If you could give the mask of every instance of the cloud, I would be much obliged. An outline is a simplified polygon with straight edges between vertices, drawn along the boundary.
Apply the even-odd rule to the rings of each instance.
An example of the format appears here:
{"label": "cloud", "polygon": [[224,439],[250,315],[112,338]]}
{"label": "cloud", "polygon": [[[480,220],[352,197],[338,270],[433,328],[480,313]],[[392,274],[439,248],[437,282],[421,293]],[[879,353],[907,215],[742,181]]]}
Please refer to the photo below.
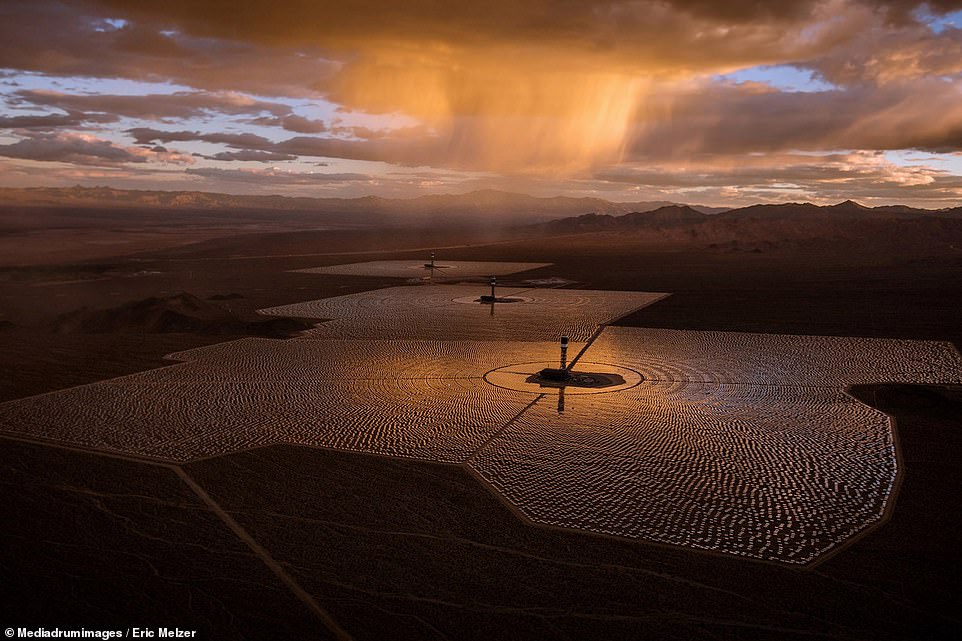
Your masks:
{"label": "cloud", "polygon": [[167,94],[123,95],[100,94],[96,95],[70,94],[46,90],[22,90],[14,93],[13,101],[37,106],[52,107],[69,112],[94,112],[146,120],[175,119],[185,119],[208,115],[215,112],[231,115],[269,113],[279,116],[290,114],[290,106],[279,103],[257,100],[245,95],[234,92],[178,92]]}
{"label": "cloud", "polygon": [[405,165],[424,165],[440,157],[437,143],[429,140],[381,138],[369,141],[359,141],[307,136],[299,136],[276,142],[254,134],[208,133],[185,131],[165,131],[149,128],[135,128],[127,131],[138,144],[197,141],[225,145],[231,148],[249,151],[253,150],[290,156],[331,157],[357,160],[382,161]]}
{"label": "cloud", "polygon": [[30,115],[14,116],[0,116],[0,128],[15,129],[35,129],[78,128],[84,127],[89,123],[107,123],[116,122],[119,118],[111,114],[91,114],[72,111],[65,114]]}
{"label": "cloud", "polygon": [[674,92],[667,91],[637,116],[626,154],[628,160],[682,158],[702,154],[773,152],[796,149],[813,151],[841,149],[888,150],[918,148],[945,151],[962,151],[962,96],[956,84],[938,79],[925,79],[882,87],[860,87],[822,92],[788,93],[749,83],[739,85],[695,84]]}
{"label": "cloud", "polygon": [[203,156],[208,159],[222,161],[243,161],[272,162],[289,161],[297,159],[297,156],[273,152],[245,149],[245,150],[226,152],[221,152],[208,156]]}
{"label": "cloud", "polygon": [[962,177],[924,165],[904,166],[892,162],[879,152],[852,152],[831,154],[769,154],[740,157],[736,164],[726,155],[706,156],[690,159],[684,163],[666,163],[657,166],[639,165],[612,167],[598,172],[593,178],[600,181],[628,184],[642,188],[695,195],[730,198],[735,196],[767,200],[841,200],[855,198],[870,201],[878,199],[921,199],[932,203],[953,204],[962,198]]}
{"label": "cloud", "polygon": [[195,141],[226,145],[233,148],[248,149],[270,150],[275,144],[268,139],[255,134],[243,133],[238,134],[228,133],[203,133],[195,131],[167,131],[150,128],[134,128],[126,131],[133,137],[136,143],[144,145],[159,142],[163,143]]}
{"label": "cloud", "polygon": [[[349,144],[330,138],[312,144],[343,150],[349,157],[512,172],[573,173],[618,159],[636,106],[665,78],[730,69],[740,66],[810,58],[846,34],[862,13],[836,10],[818,2],[779,3],[737,2],[723,6],[697,0],[613,2],[538,1],[522,3],[496,0],[483,6],[452,2],[442,13],[432,1],[353,3],[294,1],[278,12],[264,2],[95,2],[75,8],[48,0],[13,12],[8,53],[0,32],[0,54],[21,68],[47,72],[172,80],[211,90],[233,80],[235,90],[250,89],[252,77],[267,95],[313,93],[352,111],[383,115],[404,114],[419,121],[432,135],[421,145],[396,139],[377,145]],[[292,118],[276,121],[295,133],[321,133],[317,124]],[[91,27],[106,17],[123,17],[128,23],[120,30]],[[50,43],[40,36],[40,24],[55,24],[63,36]],[[828,16],[833,19],[814,30],[811,25]],[[437,156],[423,159],[426,148]]]}
{"label": "cloud", "polygon": [[[871,169],[865,160],[836,162],[834,152],[909,149],[955,152],[962,150],[962,30],[947,28],[935,33],[918,16],[962,7],[962,0],[801,0],[792,2],[685,0],[494,0],[483,4],[433,1],[340,3],[332,0],[291,0],[280,10],[263,0],[164,1],[128,0],[8,0],[0,6],[0,58],[12,69],[55,75],[173,82],[193,89],[167,94],[103,95],[4,89],[20,105],[62,110],[67,115],[1,116],[16,131],[80,128],[94,118],[160,120],[172,131],[142,126],[128,132],[139,145],[198,142],[223,146],[203,158],[215,162],[335,158],[496,175],[513,184],[581,184],[599,189],[632,188],[635,179],[651,180],[653,189],[693,189],[689,175],[667,176],[697,166],[704,185],[713,189],[774,189],[772,180],[801,181],[802,189],[868,185],[873,174],[881,191],[899,183],[912,193],[951,187],[945,174]],[[730,84],[713,77],[760,65],[793,65],[833,84],[832,91],[793,93],[751,83]],[[235,115],[235,122],[273,128],[287,135],[197,131],[185,119]],[[297,115],[288,104],[292,98],[325,100],[324,120]],[[798,158],[798,151],[817,153],[824,166]],[[647,164],[648,177],[638,174],[640,163]]]}
{"label": "cloud", "polygon": [[[424,43],[439,48],[461,44],[467,47],[504,46],[531,42],[543,48],[566,48],[574,55],[588,50],[629,55],[652,51],[650,36],[656,36],[656,43],[675,41],[679,46],[677,51],[661,51],[659,58],[692,56],[680,46],[696,40],[711,46],[734,36],[755,36],[749,44],[756,49],[762,42],[775,46],[792,46],[783,39],[780,45],[767,33],[811,22],[827,10],[837,15],[853,3],[892,22],[911,20],[911,11],[924,3],[900,0],[874,0],[862,3],[827,2],[815,0],[795,0],[791,2],[691,0],[531,0],[527,2],[491,0],[482,6],[470,3],[448,3],[441,12],[434,0],[413,0],[403,3],[380,0],[358,3],[300,0],[285,3],[283,11],[276,11],[267,0],[213,0],[200,4],[187,0],[156,3],[145,0],[101,0],[107,12],[138,22],[167,22],[199,37],[240,39],[274,46],[325,42],[336,48],[355,49],[358,42],[397,42],[401,47]],[[925,4],[938,13],[962,6],[957,0],[936,0]]]}
{"label": "cloud", "polygon": [[277,117],[264,117],[253,119],[249,123],[264,126],[276,126],[292,132],[310,134],[322,133],[327,131],[327,125],[321,120],[315,120],[292,114],[292,115]]}
{"label": "cloud", "polygon": [[[339,62],[334,72],[310,81],[313,88],[344,109],[373,114],[404,114],[419,121],[425,134],[420,145],[391,133],[380,143],[360,126],[356,135],[367,143],[332,137],[290,140],[282,153],[328,156],[430,166],[558,176],[589,172],[646,148],[635,126],[636,118],[680,82],[751,65],[800,64],[843,86],[864,84],[865,77],[843,73],[838,61],[853,61],[868,74],[930,80],[930,68],[950,73],[959,65],[951,29],[937,37],[912,15],[923,4],[899,0],[828,0],[775,3],[746,0],[722,3],[699,0],[563,2],[544,0],[523,3],[495,0],[481,9],[468,3],[453,3],[440,13],[431,1],[344,3],[294,1],[281,12],[265,12],[265,3],[257,1],[197,3],[175,0],[163,4],[106,0],[101,4],[133,25],[169,24],[193,39],[240,42],[274,52],[321,44],[327,58]],[[742,146],[752,149],[783,150],[802,138],[806,149],[816,143],[798,133],[797,123],[854,140],[856,144],[832,143],[829,148],[861,148],[883,138],[845,123],[844,118],[871,118],[912,101],[909,95],[873,94],[856,87],[852,96],[822,97],[820,108],[843,110],[818,119],[805,100],[791,96],[755,96],[750,114],[762,114],[762,132],[741,125],[744,115],[704,108],[712,96],[703,97],[701,108],[724,123],[737,122],[728,136],[724,124],[693,123],[711,141],[737,152],[736,134],[747,130],[752,140]],[[912,147],[943,148],[952,131],[935,131],[920,120],[911,127],[916,135],[894,136],[879,148],[895,148],[904,137]],[[278,116],[259,120],[300,134],[327,133],[322,127],[299,117]],[[672,142],[691,123],[681,118],[670,133],[654,122],[652,140]],[[925,5],[933,12],[949,10],[958,4],[948,0]],[[762,113],[766,106],[787,115],[779,125]],[[693,141],[688,140],[671,154],[686,154]]]}
{"label": "cloud", "polygon": [[118,30],[105,20],[120,15],[115,11],[93,3],[67,2],[55,0],[5,0],[0,5],[0,59],[7,68],[61,76],[117,78],[156,82],[169,82],[212,91],[225,90],[277,96],[317,96],[311,84],[322,81],[337,70],[337,63],[326,58],[316,46],[289,48],[267,47],[232,37],[210,38],[191,36],[179,29],[175,21],[162,17],[129,23]]}
{"label": "cloud", "polygon": [[0,146],[0,156],[19,159],[46,162],[64,162],[82,165],[108,165],[128,163],[146,163],[151,160],[166,163],[189,164],[194,161],[187,155],[167,151],[159,152],[138,147],[121,147],[109,141],[92,136],[72,133],[34,133],[16,142]]}
{"label": "cloud", "polygon": [[[595,169],[606,165],[643,160],[656,163],[716,154],[772,154],[795,150],[822,151],[838,149],[891,150],[915,148],[942,152],[962,150],[962,103],[953,83],[927,79],[883,87],[856,87],[846,90],[800,93],[781,92],[755,83],[732,84],[703,81],[669,86],[632,113],[633,121],[608,139],[617,152],[604,164],[605,155],[595,155]],[[386,162],[404,166],[428,166],[467,170],[498,169],[523,174],[528,166],[541,173],[552,164],[551,154],[559,155],[558,163],[582,152],[586,157],[597,151],[598,138],[584,139],[576,130],[556,141],[550,137],[565,125],[541,128],[530,121],[525,135],[510,127],[505,132],[492,132],[472,119],[457,119],[445,130],[434,132],[420,126],[378,132],[361,127],[334,127],[331,134],[348,133],[357,138],[345,139],[332,136],[297,136],[276,142],[255,134],[209,133],[138,128],[128,131],[139,144],[193,141],[222,144],[232,149],[277,154],[263,157],[267,161],[298,157],[317,157]],[[584,122],[571,125],[583,129]]]}
{"label": "cloud", "polygon": [[186,174],[223,181],[240,182],[262,185],[287,186],[314,185],[334,184],[339,183],[373,182],[374,178],[368,175],[356,173],[334,173],[286,171],[275,168],[264,169],[187,168]]}
{"label": "cloud", "polygon": [[962,30],[949,28],[935,34],[926,24],[916,23],[896,25],[876,22],[866,24],[863,29],[846,42],[802,63],[830,82],[843,87],[868,83],[882,85],[918,79],[954,76],[962,73]]}
{"label": "cloud", "polygon": [[[470,92],[499,89],[499,79],[508,87],[515,78],[570,69],[575,75],[599,69],[639,77],[718,72],[748,66],[814,60],[857,41],[862,52],[903,31],[920,33],[929,31],[914,18],[920,8],[937,14],[962,7],[960,0],[793,0],[789,2],[692,0],[491,0],[482,6],[463,2],[446,3],[442,12],[434,0],[344,2],[293,0],[277,12],[267,0],[212,0],[203,3],[181,0],[159,3],[142,0],[100,0],[102,13],[126,17],[132,25],[175,25],[180,32],[202,40],[241,42],[270,51],[295,50],[321,45],[327,57],[340,63],[332,74],[314,79],[314,85],[351,109],[410,112],[438,109],[437,100],[454,103],[470,97]],[[497,70],[493,84],[475,82]]]}

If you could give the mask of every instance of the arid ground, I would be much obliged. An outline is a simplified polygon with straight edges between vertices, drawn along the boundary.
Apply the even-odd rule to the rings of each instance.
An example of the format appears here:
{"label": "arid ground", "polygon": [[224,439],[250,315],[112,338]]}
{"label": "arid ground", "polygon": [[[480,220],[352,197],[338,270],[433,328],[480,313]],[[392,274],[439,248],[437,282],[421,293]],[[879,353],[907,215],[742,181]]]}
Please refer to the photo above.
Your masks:
{"label": "arid ground", "polygon": [[[106,630],[163,624],[199,630],[201,638],[509,639],[954,639],[962,633],[962,556],[958,548],[962,394],[958,387],[859,380],[847,393],[894,419],[902,472],[884,523],[808,566],[800,567],[527,523],[464,466],[280,443],[178,464],[11,436],[2,437],[2,603],[18,626],[50,626],[52,620]],[[674,239],[658,242],[630,233],[591,232],[533,237],[531,232],[323,230],[246,229],[237,234],[181,221],[170,236],[91,225],[79,235],[57,228],[66,239],[51,253],[42,233],[21,235],[0,274],[0,400],[11,401],[172,364],[164,355],[251,335],[260,309],[411,284],[409,277],[306,273],[298,270],[365,261],[426,260],[433,249],[441,260],[551,263],[535,270],[498,277],[506,288],[537,280],[563,289],[668,292],[672,295],[616,321],[616,327],[947,341],[962,346],[962,254],[951,241],[935,246],[877,237],[743,246]],[[487,278],[466,278],[484,294]],[[111,331],[94,331],[106,318]]]}

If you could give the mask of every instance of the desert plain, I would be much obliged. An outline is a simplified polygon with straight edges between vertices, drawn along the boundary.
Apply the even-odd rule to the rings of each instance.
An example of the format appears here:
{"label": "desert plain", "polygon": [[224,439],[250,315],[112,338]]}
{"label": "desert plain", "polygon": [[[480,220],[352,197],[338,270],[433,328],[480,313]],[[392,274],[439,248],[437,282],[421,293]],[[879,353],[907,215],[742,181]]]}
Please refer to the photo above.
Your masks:
{"label": "desert plain", "polygon": [[[38,230],[8,229],[4,242],[18,245],[2,267],[2,448],[4,604],[29,626],[51,620],[92,627],[113,620],[194,628],[211,638],[267,638],[281,624],[286,638],[487,639],[621,638],[858,639],[955,638],[959,630],[958,484],[962,257],[953,239],[821,236],[822,225],[743,244],[667,233],[528,228],[307,229],[276,216],[267,229],[237,231],[205,220],[182,222],[173,236],[154,235],[145,212],[138,229],[118,230],[99,215],[75,215],[81,229],[55,254],[42,252],[44,216],[30,217]],[[610,390],[559,390],[525,382],[531,365],[555,362],[559,335],[569,335],[576,369],[623,371],[626,384]],[[488,290],[489,271],[515,303],[487,305],[474,301]],[[431,250],[455,271],[424,269]]]}

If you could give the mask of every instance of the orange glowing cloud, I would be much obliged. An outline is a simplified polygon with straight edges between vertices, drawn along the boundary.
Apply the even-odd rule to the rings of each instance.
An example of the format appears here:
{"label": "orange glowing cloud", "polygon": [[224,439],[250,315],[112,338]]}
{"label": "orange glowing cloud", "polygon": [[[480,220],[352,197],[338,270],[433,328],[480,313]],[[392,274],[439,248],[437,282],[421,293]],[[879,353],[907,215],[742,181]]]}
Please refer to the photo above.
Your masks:
{"label": "orange glowing cloud", "polygon": [[[168,21],[195,35],[240,38],[274,47],[322,46],[341,67],[313,83],[319,93],[345,110],[384,115],[399,114],[416,119],[430,133],[429,142],[436,155],[425,165],[545,175],[573,175],[620,160],[636,113],[648,96],[678,78],[811,55],[848,28],[849,20],[837,20],[813,30],[811,24],[833,8],[833,3],[797,3],[783,7],[733,3],[725,7],[703,2],[534,2],[452,3],[441,8],[425,0],[408,3],[377,2],[343,3],[294,1],[272,12],[255,2],[174,2],[167,3],[107,2],[114,11],[135,21]],[[804,38],[785,38],[806,28],[811,32]]]}
{"label": "orange glowing cloud", "polygon": [[507,73],[502,65],[478,62],[431,66],[421,66],[367,59],[346,69],[330,92],[330,98],[347,107],[370,112],[400,112],[421,121],[443,143],[439,148],[444,164],[457,167],[509,171],[571,172],[586,169],[597,163],[618,161],[630,122],[645,81],[620,73],[561,70],[536,72],[517,68]]}
{"label": "orange glowing cloud", "polygon": [[[685,0],[494,0],[487,2],[289,0],[279,4],[258,0],[84,0],[10,0],[0,7],[0,57],[11,70],[67,78],[93,77],[176,83],[169,92],[117,95],[15,88],[5,92],[11,111],[0,116],[11,133],[2,141],[7,157],[34,162],[66,156],[80,163],[166,164],[194,158],[191,177],[232,185],[244,180],[266,184],[318,184],[327,178],[291,176],[317,162],[338,163],[339,182],[373,183],[343,178],[385,174],[400,167],[499,178],[507,185],[582,185],[598,190],[644,185],[654,190],[692,187],[689,178],[668,176],[696,166],[704,184],[731,192],[764,173],[800,175],[806,190],[884,174],[882,182],[920,189],[936,186],[952,196],[957,188],[942,172],[853,171],[836,158],[849,152],[864,160],[879,150],[923,149],[947,154],[962,151],[962,28],[934,29],[918,16],[962,7],[962,0],[804,0],[788,2]],[[722,74],[768,65],[803,69],[822,85],[806,93],[758,82],[737,82]],[[795,158],[799,151],[833,158],[820,173]],[[114,142],[104,144],[71,137],[81,130]],[[264,163],[290,163],[296,167],[266,173]],[[147,148],[123,148],[124,138]],[[752,167],[751,176],[735,170]]]}

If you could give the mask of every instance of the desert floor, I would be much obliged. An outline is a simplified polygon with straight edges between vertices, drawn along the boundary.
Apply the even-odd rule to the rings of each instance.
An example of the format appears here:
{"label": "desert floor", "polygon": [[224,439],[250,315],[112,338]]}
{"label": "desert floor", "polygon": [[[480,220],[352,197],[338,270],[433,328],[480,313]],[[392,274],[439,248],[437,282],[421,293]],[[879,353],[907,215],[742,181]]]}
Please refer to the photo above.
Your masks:
{"label": "desert floor", "polygon": [[[849,394],[895,419],[903,473],[889,521],[811,567],[801,568],[526,523],[463,466],[281,443],[179,464],[123,455],[98,453],[11,436],[3,438],[0,584],[5,619],[27,627],[69,622],[100,628],[159,625],[199,629],[203,638],[284,638],[429,639],[712,639],[899,639],[958,638],[962,625],[962,557],[958,548],[962,394],[957,387],[908,384],[861,380]],[[549,277],[566,288],[673,293],[615,322],[619,327],[962,342],[962,254],[825,242],[760,251],[643,245],[606,234],[514,241],[466,232],[394,235],[384,250],[382,233],[351,231],[246,234],[174,244],[120,257],[84,252],[31,262],[24,247],[19,262],[0,271],[1,400],[10,401],[172,364],[163,355],[238,338],[207,334],[55,334],[46,329],[59,313],[186,291],[201,297],[238,294],[222,304],[251,317],[255,310],[409,284],[400,277],[308,273],[293,271],[360,261],[425,259],[430,246],[442,260],[551,262],[551,266],[503,277],[506,288]],[[483,290],[487,278],[467,279]]]}

